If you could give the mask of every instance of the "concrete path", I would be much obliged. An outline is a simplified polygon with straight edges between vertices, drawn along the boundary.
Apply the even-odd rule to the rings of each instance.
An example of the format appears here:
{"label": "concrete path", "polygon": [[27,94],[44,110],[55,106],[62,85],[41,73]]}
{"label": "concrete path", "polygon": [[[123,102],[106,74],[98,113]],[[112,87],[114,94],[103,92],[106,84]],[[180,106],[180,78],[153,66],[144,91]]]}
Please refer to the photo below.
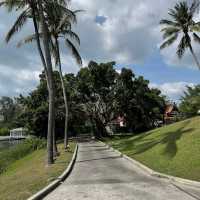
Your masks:
{"label": "concrete path", "polygon": [[47,200],[194,200],[198,199],[190,195],[164,180],[152,177],[146,174],[137,167],[111,150],[101,143],[95,142],[88,142],[86,143],[80,143],[79,147],[78,156],[73,170],[69,178],[62,184],[45,198]]}

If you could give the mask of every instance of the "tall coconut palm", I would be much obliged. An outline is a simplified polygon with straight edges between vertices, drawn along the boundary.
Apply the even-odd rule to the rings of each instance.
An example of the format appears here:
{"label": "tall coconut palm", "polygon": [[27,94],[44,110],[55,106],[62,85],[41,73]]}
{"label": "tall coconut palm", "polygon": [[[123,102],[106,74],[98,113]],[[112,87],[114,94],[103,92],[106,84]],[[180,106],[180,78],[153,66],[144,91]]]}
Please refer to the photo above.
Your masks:
{"label": "tall coconut palm", "polygon": [[[53,1],[46,1],[38,0],[40,1],[28,0],[20,0],[16,1],[10,0],[5,0],[0,2],[0,6],[3,6],[2,5],[7,7],[10,12],[14,9],[19,10],[23,10],[12,27],[8,33],[6,37],[6,41],[9,42],[12,37],[19,31],[20,31],[29,18],[32,18],[35,30],[35,33],[37,37],[37,44],[41,59],[44,67],[45,73],[47,80],[48,89],[49,93],[49,112],[48,122],[47,145],[47,153],[48,151],[47,158],[47,163],[52,165],[53,161],[53,144],[54,120],[54,90],[53,73],[51,60],[50,47],[49,48],[50,42],[50,36],[48,28],[45,17],[45,11],[48,6],[48,4],[51,4],[55,2]],[[37,24],[40,24],[42,29],[43,39],[44,55],[41,47],[39,35],[38,26]],[[57,5],[58,7],[61,5]]]}
{"label": "tall coconut palm", "polygon": [[38,11],[40,19],[40,23],[43,35],[43,43],[45,58],[46,59],[47,71],[46,71],[48,79],[49,99],[49,108],[48,127],[48,132],[47,139],[48,137],[47,144],[48,153],[47,156],[48,164],[52,164],[54,162],[53,157],[53,139],[55,124],[55,99],[54,101],[55,92],[53,76],[53,71],[51,58],[50,47],[50,36],[48,27],[45,19],[44,8],[42,3],[43,2],[39,0],[38,3]]}
{"label": "tall coconut palm", "polygon": [[198,32],[200,31],[200,23],[196,23],[194,20],[194,16],[196,11],[200,4],[195,1],[189,6],[186,1],[184,1],[176,4],[174,8],[169,10],[169,15],[170,15],[172,19],[171,20],[165,19],[161,20],[159,24],[164,25],[164,28],[162,28],[164,42],[163,43],[160,47],[160,49],[163,49],[173,44],[174,43],[181,37],[180,41],[177,48],[177,54],[180,59],[182,58],[187,48],[188,49],[189,49],[199,69],[200,69],[200,64],[192,46],[192,37],[196,42],[200,43],[200,38],[197,33]]}
{"label": "tall coconut palm", "polygon": [[76,16],[75,14],[80,11],[75,11],[73,16],[67,15],[66,15],[58,10],[56,11],[58,12],[51,12],[51,16],[49,19],[49,25],[51,28],[51,34],[54,48],[52,47],[54,51],[53,56],[54,54],[55,59],[55,63],[58,67],[58,69],[62,86],[64,100],[65,108],[65,118],[64,139],[64,148],[67,149],[68,147],[68,133],[67,135],[68,127],[68,103],[66,91],[65,84],[63,77],[61,59],[60,51],[59,38],[64,38],[65,42],[65,43],[70,50],[71,50],[72,54],[76,60],[79,65],[82,65],[82,60],[80,55],[74,43],[75,42],[77,43],[76,44],[80,45],[80,40],[77,34],[71,30],[72,24],[72,23],[76,23]]}
{"label": "tall coconut palm", "polygon": [[[49,27],[50,27],[50,34],[52,39],[51,42],[51,50],[53,55],[55,59],[55,65],[58,66],[58,69],[60,77],[63,93],[65,108],[65,119],[64,140],[64,148],[67,149],[68,145],[68,133],[67,135],[68,127],[68,103],[65,85],[65,82],[63,78],[61,59],[60,50],[59,38],[64,39],[65,43],[70,50],[71,50],[72,54],[76,60],[79,65],[82,65],[82,60],[80,55],[76,47],[76,45],[80,45],[80,40],[78,36],[75,32],[73,32],[71,28],[73,23],[76,23],[76,13],[81,11],[80,10],[72,11],[67,13],[62,9],[49,6],[48,9],[47,19]],[[18,46],[21,46],[22,44],[31,42],[36,39],[36,35],[30,35],[18,43]],[[44,37],[42,33],[39,33],[40,37]],[[66,4],[62,5],[66,7]]]}

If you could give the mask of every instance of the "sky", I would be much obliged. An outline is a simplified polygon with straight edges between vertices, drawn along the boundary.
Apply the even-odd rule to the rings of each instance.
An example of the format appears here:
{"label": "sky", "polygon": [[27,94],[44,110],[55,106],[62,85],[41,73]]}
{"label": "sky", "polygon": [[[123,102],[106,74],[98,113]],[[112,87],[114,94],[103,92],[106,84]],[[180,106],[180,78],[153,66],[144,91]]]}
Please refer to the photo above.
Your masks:
{"label": "sky", "polygon": [[[200,72],[197,68],[189,51],[186,52],[182,60],[178,60],[176,53],[176,47],[178,43],[160,52],[159,47],[162,42],[161,26],[159,25],[159,21],[164,18],[169,18],[168,13],[168,9],[173,7],[179,1],[175,0],[111,0],[71,0],[70,9],[75,10],[81,9],[85,11],[78,14],[78,23],[73,28],[76,33],[80,36],[81,44],[79,51],[83,59],[84,68],[90,60],[101,62],[116,61],[116,70],[120,70],[123,67],[131,68],[137,76],[142,75],[146,79],[150,80],[150,86],[159,88],[171,101],[178,101],[183,94],[187,85],[192,86],[200,83]],[[17,48],[16,43],[33,32],[32,24],[28,22],[24,27],[9,44],[5,44],[5,35],[16,19],[18,13],[9,13],[1,7],[0,12],[0,96],[17,96],[20,94],[26,95],[37,86],[39,80],[38,75],[42,72],[42,67],[35,43]],[[62,59],[64,72],[69,73],[77,73],[79,69],[68,50],[62,45]],[[200,55],[200,46],[194,43],[194,49],[197,55]],[[200,19],[197,12],[196,20]],[[188,4],[193,1],[188,0]]]}

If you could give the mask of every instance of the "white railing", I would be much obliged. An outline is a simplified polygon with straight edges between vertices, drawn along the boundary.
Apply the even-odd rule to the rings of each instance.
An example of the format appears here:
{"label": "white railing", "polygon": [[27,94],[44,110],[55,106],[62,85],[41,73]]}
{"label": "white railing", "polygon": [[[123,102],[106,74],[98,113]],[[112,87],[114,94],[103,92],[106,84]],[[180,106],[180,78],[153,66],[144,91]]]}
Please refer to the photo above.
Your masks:
{"label": "white railing", "polygon": [[13,138],[18,139],[26,137],[26,130],[23,128],[20,128],[16,129],[10,130],[10,138]]}

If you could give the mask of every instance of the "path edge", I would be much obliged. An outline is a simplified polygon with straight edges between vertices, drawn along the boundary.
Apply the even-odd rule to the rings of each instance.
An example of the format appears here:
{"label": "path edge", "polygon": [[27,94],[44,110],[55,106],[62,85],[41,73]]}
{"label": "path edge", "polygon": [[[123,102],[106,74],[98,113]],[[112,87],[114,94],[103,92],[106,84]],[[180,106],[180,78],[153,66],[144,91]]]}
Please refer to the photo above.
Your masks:
{"label": "path edge", "polygon": [[78,151],[78,144],[76,144],[75,150],[73,154],[73,156],[67,168],[56,180],[52,182],[44,188],[39,191],[35,194],[27,199],[28,200],[39,200],[43,198],[51,192],[63,182],[61,181],[64,181],[70,174],[72,170],[76,160]]}
{"label": "path edge", "polygon": [[112,146],[105,143],[101,141],[100,142],[102,143],[112,150],[119,154],[120,154],[120,156],[124,158],[138,167],[143,171],[147,173],[148,175],[153,176],[159,178],[166,179],[172,182],[175,182],[183,184],[190,186],[195,187],[199,189],[200,187],[200,182],[196,181],[194,181],[177,177],[169,175],[155,171],[138,161],[132,158],[113,148]]}

